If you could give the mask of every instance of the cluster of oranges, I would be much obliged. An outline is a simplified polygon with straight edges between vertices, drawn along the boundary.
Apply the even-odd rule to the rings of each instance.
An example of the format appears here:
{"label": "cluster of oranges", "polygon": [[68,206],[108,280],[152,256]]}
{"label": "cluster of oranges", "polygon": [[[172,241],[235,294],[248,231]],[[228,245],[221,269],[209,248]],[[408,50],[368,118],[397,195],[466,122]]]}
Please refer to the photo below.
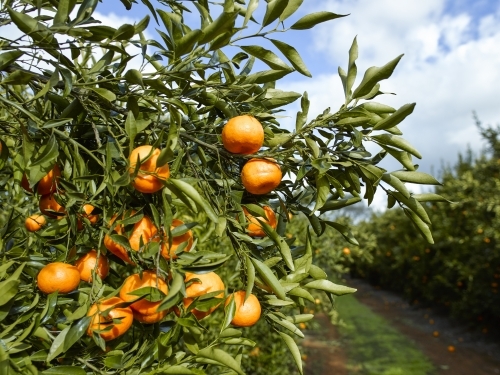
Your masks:
{"label": "cluster of oranges", "polygon": [[[105,340],[111,340],[125,333],[135,320],[144,324],[159,323],[172,309],[179,317],[181,313],[177,306],[171,309],[160,310],[161,301],[168,293],[168,283],[157,270],[145,270],[127,277],[120,288],[119,295],[98,301],[91,306],[86,315],[92,317],[87,331],[88,335],[98,334]],[[127,231],[121,221],[135,215],[136,211],[128,211],[119,218],[116,213],[108,223],[113,226],[111,234],[105,234],[104,243],[106,249],[127,263],[135,265],[130,256],[129,250],[138,251],[152,242],[159,242],[161,254],[167,260],[176,259],[179,252],[191,250],[193,243],[193,232],[189,229],[169,240],[163,228],[157,228],[151,219],[145,215],[135,222],[131,230]],[[57,292],[63,294],[77,290],[81,281],[92,283],[94,273],[104,280],[108,274],[111,265],[104,254],[92,250],[75,261],[75,265],[59,262],[48,263],[38,274],[37,283],[40,291],[47,294]],[[132,186],[141,193],[150,194],[161,190],[170,175],[169,164],[158,165],[160,150],[151,146],[146,145],[135,148],[129,156],[129,172],[132,178]],[[225,126],[222,133],[223,146],[231,153],[248,155],[256,152],[263,146],[264,132],[259,121],[252,117],[244,115],[233,118]],[[185,276],[186,289],[183,304],[185,310],[194,314],[200,320],[211,314],[221,303],[204,310],[189,307],[195,300],[208,294],[214,295],[218,299],[223,299],[226,286],[220,277],[214,272],[198,274],[187,272]],[[244,187],[249,193],[257,195],[267,194],[280,184],[282,176],[281,169],[273,159],[252,158],[242,167],[241,178]],[[44,215],[58,219],[68,213],[54,198],[60,173],[60,168],[56,165],[36,186],[37,193],[41,196],[39,205],[42,214],[35,214],[26,219],[25,226],[30,231],[39,230],[46,222]],[[252,326],[260,319],[261,307],[257,297],[240,290],[226,297],[225,305],[234,302],[235,312],[231,323],[238,327]],[[263,206],[266,218],[252,216],[247,209],[242,210],[248,221],[247,230],[248,234],[255,237],[265,237],[261,222],[267,222],[272,228],[276,228],[277,222],[275,212],[268,206]],[[100,216],[92,214],[94,207],[87,204],[82,206],[82,217],[95,224]],[[113,239],[112,233],[127,236],[129,243],[129,249]],[[173,219],[170,230],[185,224],[180,219]],[[25,175],[21,185],[28,191],[33,192]],[[78,218],[79,228],[83,228],[81,218]]]}

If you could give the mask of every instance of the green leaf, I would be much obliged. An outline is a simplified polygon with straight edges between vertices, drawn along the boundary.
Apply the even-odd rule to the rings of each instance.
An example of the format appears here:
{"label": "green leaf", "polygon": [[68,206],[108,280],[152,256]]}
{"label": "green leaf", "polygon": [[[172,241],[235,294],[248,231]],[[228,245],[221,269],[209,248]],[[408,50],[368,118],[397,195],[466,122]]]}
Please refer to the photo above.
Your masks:
{"label": "green leaf", "polygon": [[398,192],[393,191],[389,192],[399,201],[406,205],[409,209],[420,217],[422,221],[429,225],[431,224],[431,221],[427,213],[427,212],[420,202],[419,202],[414,198],[413,197],[407,198],[402,194]]}
{"label": "green leaf", "polygon": [[429,244],[433,244],[434,242],[429,226],[415,213],[411,210],[406,208],[404,208],[404,212],[407,217],[411,220],[415,227],[420,233],[421,235]]}
{"label": "green leaf", "polygon": [[151,374],[164,374],[181,375],[196,375],[196,373],[191,371],[191,370],[186,367],[179,365],[175,365],[167,368],[162,368],[160,373],[156,371],[155,371]]}
{"label": "green leaf", "polygon": [[50,348],[49,353],[47,357],[47,363],[51,361],[59,355],[64,352],[64,348],[65,338],[69,331],[71,327],[69,326],[62,330],[53,342]]}
{"label": "green leaf", "polygon": [[117,29],[111,39],[114,40],[128,40],[134,36],[135,32],[135,28],[133,25],[127,24],[123,24]]}
{"label": "green leaf", "polygon": [[349,99],[352,95],[352,87],[356,78],[357,74],[357,67],[355,62],[358,57],[358,52],[357,37],[355,37],[353,41],[352,45],[349,51],[349,61],[346,81],[345,90],[345,97]]}
{"label": "green leaf", "polygon": [[287,320],[283,320],[279,318],[275,315],[271,313],[266,316],[268,317],[276,323],[281,326],[287,329],[301,338],[305,338],[302,332],[291,322]]}
{"label": "green leaf", "polygon": [[376,135],[371,137],[376,140],[376,141],[384,145],[389,145],[408,152],[420,159],[422,158],[421,154],[407,141],[400,137],[388,134],[383,134],[381,135]]}
{"label": "green leaf", "polygon": [[282,286],[270,268],[260,261],[254,258],[250,258],[256,270],[264,282],[273,289],[277,297],[283,300],[286,300],[286,293]]}
{"label": "green leaf", "polygon": [[76,324],[74,323],[69,330],[64,339],[64,351],[66,351],[72,347],[86,332],[87,328],[89,325],[92,318],[93,317],[87,316],[79,320]]}
{"label": "green leaf", "polygon": [[383,173],[382,180],[392,186],[407,198],[410,198],[410,193],[403,182],[396,177],[391,174],[387,173]]}
{"label": "green leaf", "polygon": [[246,281],[246,287],[245,291],[246,293],[245,295],[247,299],[249,297],[252,292],[254,286],[255,280],[255,268],[252,262],[250,257],[246,257],[246,263],[245,261],[246,267],[246,276],[247,280]]}
{"label": "green leaf", "polygon": [[295,13],[302,4],[304,0],[289,0],[288,4],[284,11],[282,13],[279,18],[281,22],[285,20]]}
{"label": "green leaf", "polygon": [[229,298],[230,298],[230,302],[226,304],[224,309],[225,313],[224,319],[222,325],[221,331],[222,331],[230,325],[232,320],[233,320],[236,310],[236,305],[234,299],[234,294],[231,294]]}
{"label": "green leaf", "polygon": [[411,154],[405,151],[400,151],[384,145],[380,146],[385,150],[392,156],[401,163],[403,167],[410,171],[414,171],[415,167],[412,161],[412,159]]}
{"label": "green leaf", "polygon": [[203,34],[198,42],[201,44],[205,44],[212,41],[218,36],[232,29],[234,26],[235,21],[238,15],[237,11],[232,12],[223,12],[215,21],[211,23],[207,26],[202,29]]}
{"label": "green leaf", "polygon": [[261,71],[257,73],[251,74],[246,77],[242,83],[243,84],[262,84],[276,81],[291,73],[294,70],[264,70],[266,71]]}
{"label": "green leaf", "polygon": [[300,352],[294,340],[288,335],[282,332],[277,331],[289,349],[295,361],[297,367],[301,375],[303,374],[302,362]]}
{"label": "green leaf", "polygon": [[405,182],[420,184],[436,185],[440,185],[442,184],[432,176],[428,174],[423,172],[413,171],[395,171],[390,174]]}
{"label": "green leaf", "polygon": [[295,24],[291,26],[291,29],[300,30],[309,29],[320,23],[339,18],[347,16],[348,15],[341,15],[330,12],[324,11],[312,13],[301,18]]}
{"label": "green leaf", "polygon": [[289,0],[270,0],[267,4],[266,11],[263,19],[262,26],[263,27],[265,27],[280,17],[286,8],[288,4]]}
{"label": "green leaf", "polygon": [[326,202],[320,210],[320,212],[324,212],[328,211],[337,210],[357,203],[361,201],[361,197],[353,197],[351,198],[342,199],[336,200],[331,200]]}
{"label": "green leaf", "polygon": [[42,372],[41,371],[41,375],[86,375],[87,373],[83,368],[74,366],[56,366],[48,369]]}
{"label": "green leaf", "polygon": [[316,179],[316,187],[317,191],[316,196],[316,201],[315,206],[312,212],[314,212],[321,209],[325,204],[330,193],[330,186],[328,178],[324,175]]}
{"label": "green leaf", "polygon": [[259,218],[257,218],[262,228],[267,235],[275,244],[280,252],[285,263],[290,270],[293,271],[295,270],[291,253],[288,243],[271,227],[268,223],[263,220],[259,220]]}
{"label": "green leaf", "polygon": [[41,165],[50,164],[52,167],[59,154],[59,149],[57,141],[53,133],[48,141],[46,145],[39,149],[36,158],[32,162],[30,168]]}
{"label": "green leaf", "polygon": [[433,193],[424,193],[422,194],[416,194],[412,195],[413,198],[420,202],[442,202],[453,203],[453,202],[445,198],[440,195]]}
{"label": "green leaf", "polygon": [[327,225],[335,229],[350,243],[359,246],[359,242],[357,241],[349,227],[349,226],[344,225],[334,222],[328,221],[324,221]]}
{"label": "green leaf", "polygon": [[283,42],[274,39],[270,39],[271,41],[280,51],[288,60],[295,69],[300,73],[308,77],[312,77],[311,73],[310,73],[300,55],[297,50],[293,47]]}
{"label": "green leaf", "polygon": [[107,101],[111,102],[116,100],[116,95],[112,92],[106,89],[102,88],[88,88],[97,94],[100,97],[106,100]]}
{"label": "green leaf", "polygon": [[308,283],[303,287],[306,288],[321,290],[339,296],[356,292],[356,289],[336,284],[328,280],[315,280]]}
{"label": "green leaf", "polygon": [[16,296],[21,281],[12,279],[8,279],[0,283],[0,306],[2,306],[8,303],[12,298]]}
{"label": "green leaf", "polygon": [[295,101],[302,96],[296,92],[290,91],[285,91],[274,89],[269,88],[266,92],[265,98],[266,99],[262,101],[262,105],[268,110],[277,108],[282,107]]}
{"label": "green leaf", "polygon": [[287,316],[286,319],[291,322],[295,324],[304,323],[302,322],[307,322],[314,318],[314,315],[312,314],[298,314],[300,315]]}
{"label": "green leaf", "polygon": [[58,127],[67,124],[67,123],[72,121],[74,119],[68,118],[64,118],[60,119],[53,119],[46,122],[45,123],[42,127],[43,128],[47,129],[55,127]]}
{"label": "green leaf", "polygon": [[136,84],[141,86],[145,86],[144,85],[142,78],[142,73],[139,71],[135,69],[131,69],[126,72],[124,76],[126,80],[129,84]]}
{"label": "green leaf", "polygon": [[20,50],[10,50],[12,51],[5,52],[1,54],[0,55],[0,70],[4,69],[18,59],[25,53]]}
{"label": "green leaf", "polygon": [[354,99],[359,98],[365,95],[369,94],[374,87],[379,81],[389,78],[392,74],[395,68],[401,59],[403,55],[401,55],[396,58],[385,65],[381,67],[372,67],[367,70],[360,84],[353,93],[352,98]]}
{"label": "green leaf", "polygon": [[198,357],[206,358],[214,361],[233,370],[237,373],[241,375],[245,375],[243,371],[241,370],[240,366],[233,357],[226,352],[222,350],[211,347],[207,347],[199,351],[197,354]]}
{"label": "green leaf", "polygon": [[252,15],[257,8],[258,6],[259,0],[250,0],[250,1],[247,8],[243,24],[243,27],[245,27],[248,23],[252,16]]}
{"label": "green leaf", "polygon": [[259,59],[265,63],[271,68],[277,70],[282,70],[291,71],[292,69],[284,62],[273,52],[262,47],[255,45],[250,46],[241,46],[240,48],[247,53]]}
{"label": "green leaf", "polygon": [[412,113],[417,103],[412,103],[410,104],[406,104],[404,105],[391,115],[378,122],[373,128],[373,130],[386,130],[392,128],[400,123],[408,116]]}
{"label": "green leaf", "polygon": [[182,192],[188,197],[192,200],[202,209],[204,209],[209,218],[214,222],[218,222],[218,217],[209,203],[204,199],[201,196],[198,192],[193,186],[188,183],[184,181],[170,178],[167,182],[169,185],[173,185]]}
{"label": "green leaf", "polygon": [[175,48],[176,57],[179,57],[183,55],[192,51],[195,45],[203,35],[202,31],[198,29],[190,31],[179,40],[177,41],[176,50]]}

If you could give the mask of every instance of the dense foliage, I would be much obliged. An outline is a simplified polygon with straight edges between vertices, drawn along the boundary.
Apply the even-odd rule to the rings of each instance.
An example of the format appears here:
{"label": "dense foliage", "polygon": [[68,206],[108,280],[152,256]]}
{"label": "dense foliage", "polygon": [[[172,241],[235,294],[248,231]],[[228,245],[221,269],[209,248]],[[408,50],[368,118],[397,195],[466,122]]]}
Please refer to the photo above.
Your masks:
{"label": "dense foliage", "polygon": [[[307,30],[320,23],[343,17],[327,11],[297,16],[303,0],[269,0],[260,21],[253,18],[259,1],[228,0],[218,4],[207,1],[160,0],[158,10],[147,0],[141,0],[151,13],[138,23],[111,27],[94,18],[98,1],[14,0],[1,3],[0,82],[1,187],[0,256],[0,374],[51,374],[244,374],[250,348],[260,345],[247,337],[262,341],[282,339],[301,374],[301,356],[295,339],[304,336],[297,325],[313,318],[305,309],[315,302],[311,292],[325,292],[329,299],[355,290],[332,282],[314,262],[312,237],[332,228],[353,244],[357,242],[347,225],[330,219],[328,213],[367,199],[370,203],[377,188],[385,190],[393,203],[398,202],[428,241],[432,241],[428,220],[421,205],[429,196],[411,196],[404,182],[436,184],[434,177],[416,171],[411,156],[421,156],[401,135],[397,125],[412,113],[415,103],[397,109],[372,101],[382,93],[379,82],[390,77],[402,56],[381,67],[368,68],[356,88],[358,47],[356,39],[351,46],[347,71],[338,68],[346,99],[337,110],[310,116],[307,94],[280,91],[275,81],[294,72],[311,76],[297,50],[274,37],[288,30]],[[37,280],[40,270],[52,262],[72,263],[92,249],[110,260],[110,273],[104,280],[95,272],[72,293],[43,293]],[[231,154],[221,143],[221,132],[228,120],[242,114],[250,114],[261,122],[265,132],[264,147],[252,155]],[[280,166],[283,178],[273,191],[262,195],[250,194],[239,177],[249,158],[271,158]],[[257,327],[267,326],[265,335],[245,334],[249,329],[230,327],[237,306],[230,298],[225,309],[222,298],[237,289],[255,294],[262,305],[262,317]],[[148,270],[148,277],[168,284],[168,290],[155,284],[132,291],[137,300],[118,303],[98,314],[90,307],[109,297],[123,296],[125,278]],[[265,217],[263,206],[270,205],[278,217],[276,229],[260,220],[265,236],[252,238],[246,229],[249,220],[242,208],[255,217]],[[195,277],[188,282],[188,271],[200,277],[216,270],[225,287],[188,298],[187,290],[201,286]],[[28,232],[21,224],[43,201],[48,223],[40,231]],[[283,106],[301,99],[294,131],[281,128],[278,118]],[[310,223],[299,243],[286,235],[290,215],[303,214]],[[160,190],[146,193],[137,190],[137,181],[144,176],[141,167],[154,159],[151,175]],[[130,319],[135,302],[156,305],[155,314],[163,314],[155,324],[145,324],[141,310]],[[122,324],[124,317],[110,319],[115,308],[129,315],[130,328],[109,342],[103,336]],[[163,247],[192,230],[195,241],[180,244],[175,257],[163,255]],[[40,192],[41,180],[57,167],[62,173],[50,194]],[[404,169],[389,173],[376,165],[387,155],[399,160]],[[153,145],[151,152],[136,159],[129,157],[138,146]],[[146,222],[150,237],[135,236],[135,227]],[[367,141],[380,145],[380,152],[373,155],[364,149]],[[150,23],[155,23],[156,39],[145,38]],[[157,178],[156,169],[169,169],[170,178]],[[122,0],[123,6],[132,12],[139,3]],[[94,319],[108,327],[101,329],[94,327]],[[172,226],[174,219],[181,219],[185,224]],[[129,49],[133,46],[137,52],[135,60]],[[184,17],[190,12],[200,17]]]}
{"label": "dense foliage", "polygon": [[450,310],[453,315],[480,324],[496,324],[500,318],[500,234],[498,230],[500,226],[500,127],[483,128],[478,124],[483,137],[490,148],[475,158],[470,150],[466,155],[460,155],[458,163],[453,167],[444,168],[442,175],[443,185],[435,188],[435,192],[454,203],[432,203],[425,206],[433,225],[434,245],[429,245],[419,237],[400,211],[390,210],[374,216],[368,221],[360,225],[359,230],[366,231],[376,237],[376,247],[372,249],[373,261],[368,263],[360,259],[355,265],[355,273],[367,278],[375,284],[403,292],[410,300],[431,303]]}

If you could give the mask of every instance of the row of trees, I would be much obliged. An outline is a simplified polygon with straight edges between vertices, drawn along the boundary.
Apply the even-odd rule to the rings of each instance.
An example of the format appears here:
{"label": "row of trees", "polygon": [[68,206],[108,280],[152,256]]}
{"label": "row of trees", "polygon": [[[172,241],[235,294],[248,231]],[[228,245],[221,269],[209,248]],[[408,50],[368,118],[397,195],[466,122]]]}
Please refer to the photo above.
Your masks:
{"label": "row of trees", "polygon": [[400,211],[388,210],[359,225],[359,230],[376,237],[376,246],[371,249],[372,261],[357,260],[352,271],[378,285],[402,292],[411,301],[419,301],[441,306],[457,317],[482,324],[497,323],[500,318],[500,234],[497,230],[500,226],[500,127],[484,127],[476,120],[479,130],[489,148],[476,157],[470,150],[464,155],[460,155],[456,166],[444,168],[442,174],[443,185],[435,188],[435,192],[446,198],[451,203],[429,203],[424,207],[433,224],[434,245],[430,245],[415,233]]}

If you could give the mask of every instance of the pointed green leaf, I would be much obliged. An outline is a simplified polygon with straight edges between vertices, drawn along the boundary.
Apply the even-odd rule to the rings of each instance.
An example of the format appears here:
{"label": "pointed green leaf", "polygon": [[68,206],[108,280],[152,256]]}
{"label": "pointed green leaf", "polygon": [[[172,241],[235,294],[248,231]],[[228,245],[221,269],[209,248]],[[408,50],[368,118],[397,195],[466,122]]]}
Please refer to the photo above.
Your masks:
{"label": "pointed green leaf", "polygon": [[410,104],[406,104],[404,105],[391,115],[378,122],[373,128],[373,130],[386,130],[394,127],[400,123],[408,116],[412,113],[417,103],[412,103]]}
{"label": "pointed green leaf", "polygon": [[440,185],[442,184],[432,176],[428,174],[423,172],[413,171],[395,171],[390,173],[402,181],[412,183],[421,184],[436,185]]}
{"label": "pointed green leaf", "polygon": [[267,4],[266,11],[263,19],[262,26],[263,27],[265,27],[274,21],[279,18],[284,11],[288,4],[289,0],[270,0]]}
{"label": "pointed green leaf", "polygon": [[406,208],[404,208],[404,212],[407,217],[411,220],[415,227],[420,233],[421,235],[429,244],[433,244],[434,242],[429,226],[415,213],[411,210]]}
{"label": "pointed green leaf", "polygon": [[322,11],[320,12],[312,13],[301,18],[295,24],[291,26],[291,29],[300,30],[309,29],[320,23],[339,18],[347,16],[348,15],[341,15],[330,12]]}
{"label": "pointed green leaf", "polygon": [[308,288],[312,289],[321,290],[339,296],[356,292],[356,289],[341,285],[336,284],[328,280],[315,280],[304,285],[304,288]]}
{"label": "pointed green leaf", "polygon": [[289,71],[292,69],[284,62],[273,52],[262,47],[255,45],[249,46],[241,46],[240,48],[247,53],[259,59],[268,65],[270,68],[278,70],[285,70]]}
{"label": "pointed green leaf", "polygon": [[308,77],[312,77],[311,73],[310,73],[300,55],[295,48],[283,42],[274,39],[270,39],[271,41],[280,51],[288,60],[295,69],[300,73]]}
{"label": "pointed green leaf", "polygon": [[302,361],[301,357],[300,352],[297,345],[293,339],[288,335],[282,332],[277,331],[289,349],[295,361],[297,367],[301,375],[303,374]]}
{"label": "pointed green leaf", "polygon": [[272,271],[272,270],[263,263],[255,258],[250,258],[256,270],[264,282],[273,289],[277,297],[283,300],[286,300],[286,295],[285,291],[280,283]]}

